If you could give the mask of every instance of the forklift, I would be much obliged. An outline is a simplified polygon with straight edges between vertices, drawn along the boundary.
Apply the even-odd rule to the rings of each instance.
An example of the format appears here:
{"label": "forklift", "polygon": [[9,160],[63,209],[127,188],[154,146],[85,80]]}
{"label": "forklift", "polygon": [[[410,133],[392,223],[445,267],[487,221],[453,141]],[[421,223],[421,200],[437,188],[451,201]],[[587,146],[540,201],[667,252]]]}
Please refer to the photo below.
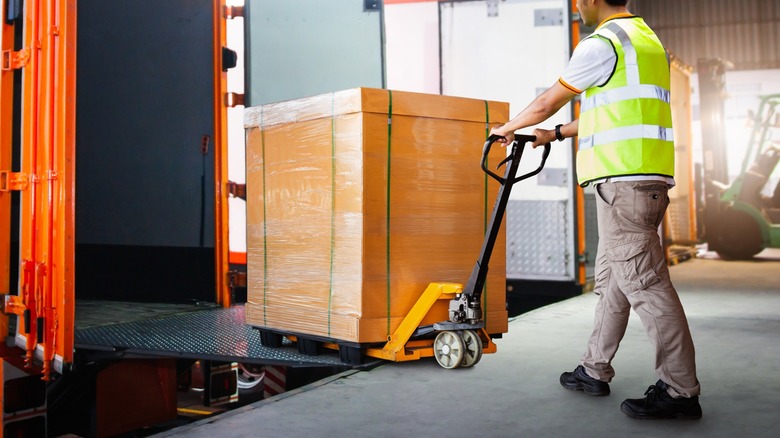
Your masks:
{"label": "forklift", "polygon": [[[780,137],[772,135],[780,130],[780,115],[777,111],[780,104],[780,93],[762,97],[757,112],[750,117],[753,127],[739,176],[729,185],[713,182],[720,192],[717,201],[718,217],[714,232],[709,233],[708,243],[709,249],[717,252],[725,260],[747,260],[767,248],[780,248],[780,182],[774,174],[780,159]],[[774,182],[775,188],[769,193],[770,187]]]}

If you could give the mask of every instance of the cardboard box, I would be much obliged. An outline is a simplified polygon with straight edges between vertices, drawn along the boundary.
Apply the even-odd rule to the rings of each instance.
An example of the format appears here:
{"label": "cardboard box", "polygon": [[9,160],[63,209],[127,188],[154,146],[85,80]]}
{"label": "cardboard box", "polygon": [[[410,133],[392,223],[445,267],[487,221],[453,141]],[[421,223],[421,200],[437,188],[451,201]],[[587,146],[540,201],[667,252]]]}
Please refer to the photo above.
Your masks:
{"label": "cardboard box", "polygon": [[[246,109],[248,301],[246,308],[246,323],[279,332],[360,344],[385,342],[431,282],[465,283],[479,255],[486,226],[499,185],[480,170],[480,157],[489,127],[508,121],[508,103],[366,88],[360,88]],[[505,302],[505,237],[503,226],[492,257],[483,307],[489,333],[503,333],[508,329]],[[422,325],[447,320],[447,301],[442,299],[429,313]],[[495,164],[502,160],[506,151],[498,146],[489,161]]]}

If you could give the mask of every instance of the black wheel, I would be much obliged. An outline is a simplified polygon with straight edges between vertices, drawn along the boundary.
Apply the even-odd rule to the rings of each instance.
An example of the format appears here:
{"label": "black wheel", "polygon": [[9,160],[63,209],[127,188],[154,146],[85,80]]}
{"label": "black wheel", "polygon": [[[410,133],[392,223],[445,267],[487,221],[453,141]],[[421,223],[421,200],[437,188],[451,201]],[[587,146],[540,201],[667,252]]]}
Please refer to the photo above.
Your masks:
{"label": "black wheel", "polygon": [[759,226],[755,219],[747,213],[738,210],[728,209],[722,215],[717,245],[717,252],[724,260],[748,260],[763,250],[763,240]]}

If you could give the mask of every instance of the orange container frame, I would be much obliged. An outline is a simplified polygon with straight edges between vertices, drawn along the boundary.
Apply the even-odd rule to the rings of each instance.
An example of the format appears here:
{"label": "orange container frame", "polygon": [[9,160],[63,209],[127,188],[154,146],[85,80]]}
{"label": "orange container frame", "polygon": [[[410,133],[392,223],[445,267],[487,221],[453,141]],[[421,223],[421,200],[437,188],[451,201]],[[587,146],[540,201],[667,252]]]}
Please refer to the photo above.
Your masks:
{"label": "orange container frame", "polygon": [[[25,364],[42,363],[43,379],[49,379],[52,372],[62,373],[73,361],[75,320],[75,243],[76,81],[77,0],[34,0],[25,3],[22,19],[14,22],[3,20],[2,74],[0,84],[0,294],[6,294],[4,314],[0,313],[0,336],[9,336],[8,314],[18,315],[17,346],[22,347]],[[227,130],[227,75],[221,68],[223,48],[226,44],[226,17],[230,15],[225,0],[214,0],[213,28],[214,104],[215,264],[215,302],[227,307],[232,304],[228,273]],[[20,191],[20,233],[18,295],[10,295],[11,265],[10,249],[11,191]],[[19,171],[12,170],[13,148],[12,144],[13,118],[19,112],[21,116],[19,154],[23,157]],[[14,74],[22,72],[21,109],[14,106]],[[22,26],[21,50],[14,51],[16,26]],[[1,9],[6,12],[8,0],[3,0]]]}

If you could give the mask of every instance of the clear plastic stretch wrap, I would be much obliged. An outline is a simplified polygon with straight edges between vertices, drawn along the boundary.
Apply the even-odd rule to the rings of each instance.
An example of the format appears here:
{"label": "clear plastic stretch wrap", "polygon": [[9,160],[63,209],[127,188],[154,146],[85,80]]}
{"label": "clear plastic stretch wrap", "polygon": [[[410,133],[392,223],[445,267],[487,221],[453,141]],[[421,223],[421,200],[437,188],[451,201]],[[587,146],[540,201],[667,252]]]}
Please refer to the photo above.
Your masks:
{"label": "clear plastic stretch wrap", "polygon": [[[384,343],[431,282],[466,283],[480,251],[486,226],[499,185],[480,170],[481,151],[490,127],[508,121],[508,103],[377,89],[360,88],[245,109],[247,189],[248,301],[246,308],[246,324],[285,333],[358,343]],[[505,302],[505,240],[503,227],[492,256],[483,307],[489,333],[504,333],[508,329]],[[421,325],[447,320],[447,301],[442,299],[431,310]],[[504,148],[494,148],[489,162],[495,165],[503,158]]]}

